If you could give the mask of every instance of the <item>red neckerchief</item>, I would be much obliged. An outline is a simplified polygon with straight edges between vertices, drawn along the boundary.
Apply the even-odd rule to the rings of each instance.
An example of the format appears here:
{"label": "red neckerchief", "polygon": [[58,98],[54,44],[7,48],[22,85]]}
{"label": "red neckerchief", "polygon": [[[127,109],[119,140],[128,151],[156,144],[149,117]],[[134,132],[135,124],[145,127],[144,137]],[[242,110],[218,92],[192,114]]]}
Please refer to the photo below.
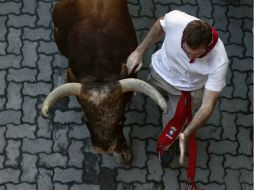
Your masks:
{"label": "red neckerchief", "polygon": [[[211,28],[212,32],[212,43],[207,47],[205,51],[199,58],[201,58],[205,56],[213,49],[216,44],[218,40],[218,33],[214,27]],[[195,59],[190,59],[189,63],[193,63]],[[181,39],[181,46],[183,49],[183,39]]]}
{"label": "red neckerchief", "polygon": [[[157,151],[159,158],[165,153],[165,149],[167,146],[171,146],[176,139],[177,139],[179,134],[182,130],[186,121],[189,123],[191,122],[192,118],[191,101],[191,97],[190,92],[182,91],[182,93],[179,99],[174,117],[171,119],[164,129],[159,138],[157,142]],[[197,147],[195,138],[195,134],[190,135],[189,148],[189,158],[188,162],[187,181],[185,188],[185,189],[189,189],[190,186],[192,188],[190,189],[198,190],[202,190],[198,188],[197,189],[195,182],[196,161],[197,157]]]}

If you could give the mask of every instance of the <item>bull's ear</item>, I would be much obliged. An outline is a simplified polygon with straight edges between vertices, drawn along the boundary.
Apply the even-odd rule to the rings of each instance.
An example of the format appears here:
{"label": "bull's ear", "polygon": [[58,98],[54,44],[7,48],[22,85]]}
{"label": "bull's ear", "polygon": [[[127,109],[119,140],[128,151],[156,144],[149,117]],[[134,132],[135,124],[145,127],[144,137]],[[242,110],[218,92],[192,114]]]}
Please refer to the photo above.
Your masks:
{"label": "bull's ear", "polygon": [[122,64],[120,75],[121,79],[127,78],[128,74],[128,70],[126,64]]}

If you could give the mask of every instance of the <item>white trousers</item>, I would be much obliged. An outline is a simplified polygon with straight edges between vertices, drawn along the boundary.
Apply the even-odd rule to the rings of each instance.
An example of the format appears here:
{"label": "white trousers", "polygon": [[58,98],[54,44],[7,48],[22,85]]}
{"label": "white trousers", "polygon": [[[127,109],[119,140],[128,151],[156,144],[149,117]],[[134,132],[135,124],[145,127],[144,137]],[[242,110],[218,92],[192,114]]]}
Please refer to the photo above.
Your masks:
{"label": "white trousers", "polygon": [[[168,99],[167,103],[168,105],[168,112],[167,114],[163,114],[162,120],[163,128],[164,128],[171,118],[174,116],[178,101],[181,94],[181,91],[177,89],[168,83],[162,78],[159,75],[153,68],[151,65],[150,69],[150,73],[148,77],[147,82],[153,86],[154,87]],[[201,105],[204,91],[204,88],[203,88],[193,91],[190,92],[192,99],[192,114],[194,114],[200,106]]]}

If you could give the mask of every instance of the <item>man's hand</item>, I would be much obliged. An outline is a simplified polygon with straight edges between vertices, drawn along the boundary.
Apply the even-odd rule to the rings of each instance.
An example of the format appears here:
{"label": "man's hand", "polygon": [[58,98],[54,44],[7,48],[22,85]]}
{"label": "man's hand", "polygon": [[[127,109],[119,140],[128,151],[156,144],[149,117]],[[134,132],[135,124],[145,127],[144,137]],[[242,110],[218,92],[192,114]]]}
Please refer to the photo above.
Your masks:
{"label": "man's hand", "polygon": [[135,73],[141,69],[143,62],[143,56],[136,50],[130,54],[127,60],[128,75],[133,72],[133,69]]}
{"label": "man's hand", "polygon": [[180,165],[184,165],[185,151],[186,141],[184,133],[180,133],[179,136],[179,142],[180,152],[180,156],[179,161]]}

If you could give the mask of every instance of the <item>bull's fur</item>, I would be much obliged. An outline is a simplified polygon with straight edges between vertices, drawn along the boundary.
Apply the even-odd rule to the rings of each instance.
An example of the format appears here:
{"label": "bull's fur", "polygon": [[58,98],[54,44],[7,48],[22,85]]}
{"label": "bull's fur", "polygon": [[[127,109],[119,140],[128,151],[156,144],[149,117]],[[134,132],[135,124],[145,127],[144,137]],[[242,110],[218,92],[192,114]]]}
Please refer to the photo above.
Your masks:
{"label": "bull's fur", "polygon": [[86,123],[90,132],[92,143],[96,150],[102,152],[112,152],[116,153],[121,162],[130,162],[131,154],[124,137],[122,127],[124,119],[124,115],[125,105],[129,98],[129,94],[122,94],[118,80],[127,77],[125,62],[128,56],[137,47],[137,41],[131,18],[128,12],[127,4],[127,0],[59,0],[55,6],[53,12],[54,34],[55,40],[61,53],[69,59],[69,67],[67,71],[67,76],[68,82],[78,82],[82,84],[82,92],[78,99],[83,109],[87,119]]}

